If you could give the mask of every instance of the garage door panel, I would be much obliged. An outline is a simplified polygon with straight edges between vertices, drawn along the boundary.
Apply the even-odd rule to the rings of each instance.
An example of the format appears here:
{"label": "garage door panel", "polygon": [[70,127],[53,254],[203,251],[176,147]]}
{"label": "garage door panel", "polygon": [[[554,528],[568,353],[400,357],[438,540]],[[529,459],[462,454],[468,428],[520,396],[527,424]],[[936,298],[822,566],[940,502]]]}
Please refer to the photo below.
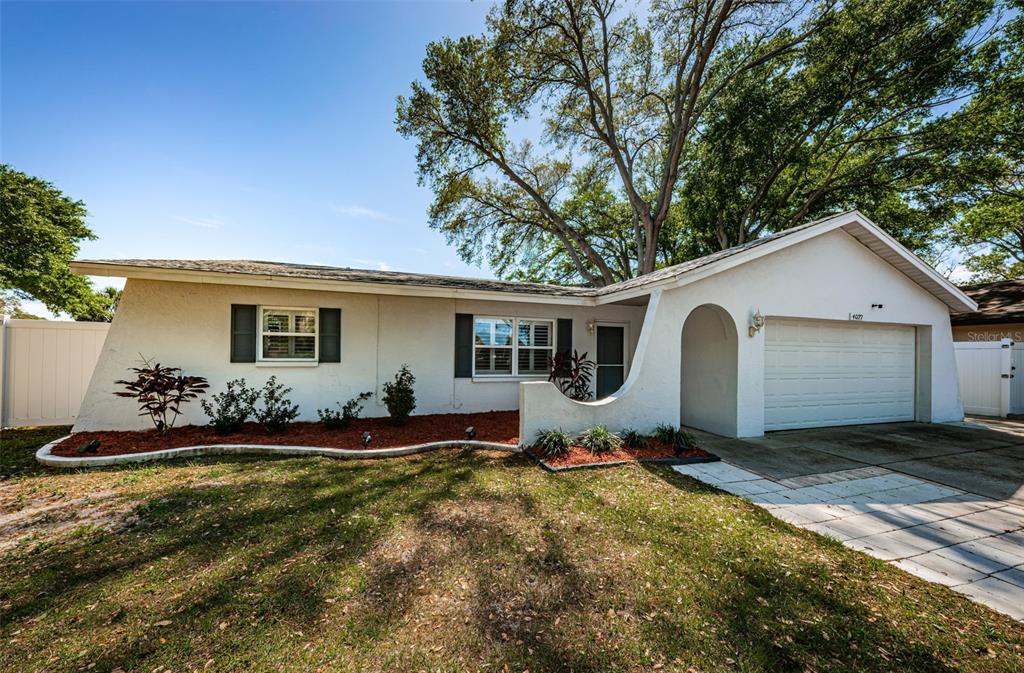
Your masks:
{"label": "garage door panel", "polygon": [[849,424],[913,420],[915,384],[915,331],[910,327],[819,321],[770,319],[766,325],[765,380],[765,430],[771,430]]}

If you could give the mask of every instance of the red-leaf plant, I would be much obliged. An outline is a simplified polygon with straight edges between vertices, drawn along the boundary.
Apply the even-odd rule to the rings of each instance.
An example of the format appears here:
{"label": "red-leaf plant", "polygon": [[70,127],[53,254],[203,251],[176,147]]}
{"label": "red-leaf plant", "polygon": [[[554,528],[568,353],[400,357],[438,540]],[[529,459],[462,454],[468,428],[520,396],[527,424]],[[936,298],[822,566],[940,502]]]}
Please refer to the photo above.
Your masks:
{"label": "red-leaf plant", "polygon": [[587,358],[587,353],[580,354],[574,349],[572,355],[568,357],[568,353],[558,352],[553,357],[549,357],[549,381],[555,384],[563,394],[574,400],[585,401],[591,399],[591,379],[596,364]]}
{"label": "red-leaf plant", "polygon": [[[140,410],[139,416],[149,416],[155,427],[161,433],[172,427],[181,413],[181,405],[195,399],[209,387],[206,379],[198,376],[182,376],[180,368],[162,366],[159,362],[154,365],[145,360],[143,366],[130,369],[137,374],[135,380],[117,380],[115,384],[123,385],[127,391],[112,393],[117,396],[137,399]],[[168,413],[174,414],[168,422]]]}

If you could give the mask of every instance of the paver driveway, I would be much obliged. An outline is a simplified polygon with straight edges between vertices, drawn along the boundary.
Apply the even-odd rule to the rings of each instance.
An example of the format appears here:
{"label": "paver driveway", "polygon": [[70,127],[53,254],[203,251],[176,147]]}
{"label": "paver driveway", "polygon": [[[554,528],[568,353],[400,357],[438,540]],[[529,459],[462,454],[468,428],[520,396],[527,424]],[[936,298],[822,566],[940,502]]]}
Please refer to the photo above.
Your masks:
{"label": "paver driveway", "polygon": [[892,563],[927,580],[941,583],[994,608],[1024,621],[1024,422],[974,422],[967,424],[893,424],[779,432],[751,440],[730,439],[699,433],[704,445],[724,459],[721,463],[675,467],[678,471],[744,497],[786,521],[841,540],[845,544]]}

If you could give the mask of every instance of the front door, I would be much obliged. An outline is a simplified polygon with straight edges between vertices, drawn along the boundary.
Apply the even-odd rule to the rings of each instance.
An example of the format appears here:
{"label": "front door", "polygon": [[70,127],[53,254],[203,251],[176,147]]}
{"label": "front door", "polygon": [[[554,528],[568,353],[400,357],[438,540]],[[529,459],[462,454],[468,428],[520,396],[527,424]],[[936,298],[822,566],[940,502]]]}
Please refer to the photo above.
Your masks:
{"label": "front door", "polygon": [[625,376],[625,327],[620,325],[598,325],[596,329],[597,343],[596,363],[597,367],[596,390],[596,396],[599,400],[615,392],[622,386]]}

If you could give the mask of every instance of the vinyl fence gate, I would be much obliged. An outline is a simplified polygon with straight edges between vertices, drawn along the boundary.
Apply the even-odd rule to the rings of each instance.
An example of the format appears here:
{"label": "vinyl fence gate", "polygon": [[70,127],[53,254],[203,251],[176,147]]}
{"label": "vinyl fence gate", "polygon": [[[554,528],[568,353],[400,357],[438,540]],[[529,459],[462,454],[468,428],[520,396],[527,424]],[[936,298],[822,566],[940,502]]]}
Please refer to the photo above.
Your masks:
{"label": "vinyl fence gate", "polygon": [[1024,344],[1005,339],[1000,341],[980,342],[954,342],[958,368],[960,391],[965,413],[985,416],[1004,417],[1010,414],[1024,414]]}
{"label": "vinyl fence gate", "polygon": [[35,425],[64,425],[74,423],[109,329],[108,323],[12,319],[0,315],[0,428]]}

